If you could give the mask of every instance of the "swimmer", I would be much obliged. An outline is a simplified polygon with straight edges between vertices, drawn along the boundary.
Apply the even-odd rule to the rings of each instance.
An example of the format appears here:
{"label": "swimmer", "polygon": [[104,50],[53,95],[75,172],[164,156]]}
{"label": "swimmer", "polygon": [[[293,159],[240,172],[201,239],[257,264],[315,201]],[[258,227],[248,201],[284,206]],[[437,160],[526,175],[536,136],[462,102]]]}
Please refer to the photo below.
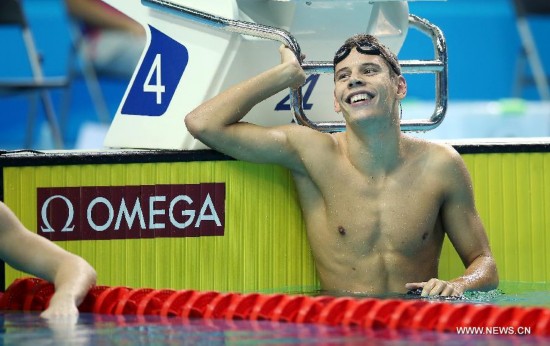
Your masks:
{"label": "swimmer", "polygon": [[55,287],[55,292],[51,298],[47,309],[41,313],[41,317],[48,319],[69,319],[77,321],[73,318],[79,315],[78,305],[82,302],[89,290],[96,283],[96,272],[84,259],[66,251],[52,242],[28,230],[5,204],[0,201],[0,258],[14,268],[36,276],[53,283]]}
{"label": "swimmer", "polygon": [[[337,51],[334,58],[334,110],[342,115],[346,123],[346,131],[337,133],[322,133],[307,127],[294,124],[272,127],[265,127],[240,121],[255,105],[287,88],[299,88],[305,81],[305,74],[293,52],[284,46],[280,47],[281,63],[232,87],[201,105],[186,116],[185,123],[190,133],[210,147],[238,159],[252,162],[279,164],[289,169],[296,185],[309,240],[322,290],[366,294],[405,293],[409,290],[421,289],[421,296],[459,296],[469,290],[491,290],[498,286],[498,274],[485,231],[475,206],[471,180],[462,158],[452,147],[407,136],[400,131],[400,105],[407,92],[407,85],[396,56],[371,35],[358,34],[350,38]],[[438,279],[438,263],[445,235],[449,238],[465,266],[464,274],[449,281]]]}

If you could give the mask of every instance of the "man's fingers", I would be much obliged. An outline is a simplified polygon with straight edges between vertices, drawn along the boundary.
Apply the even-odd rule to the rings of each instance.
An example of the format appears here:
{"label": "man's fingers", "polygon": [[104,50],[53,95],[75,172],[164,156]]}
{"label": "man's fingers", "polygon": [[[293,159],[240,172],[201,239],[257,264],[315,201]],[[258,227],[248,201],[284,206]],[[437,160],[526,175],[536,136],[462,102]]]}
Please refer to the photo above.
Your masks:
{"label": "man's fingers", "polygon": [[462,291],[453,284],[449,282],[436,279],[432,279],[427,282],[422,291],[421,296],[426,297],[431,296],[454,297],[458,297],[462,295]]}
{"label": "man's fingers", "polygon": [[406,289],[412,289],[421,288],[427,283],[423,282],[419,282],[415,283],[406,283],[405,286]]}
{"label": "man's fingers", "polygon": [[427,283],[429,284],[425,285],[422,291],[421,296],[424,297],[430,296],[432,291],[434,287],[434,284]]}
{"label": "man's fingers", "polygon": [[441,294],[439,295],[447,297],[452,296],[456,296],[458,295],[453,286],[449,285],[441,292]]}
{"label": "man's fingers", "polygon": [[438,290],[438,286],[441,282],[437,279],[431,278],[424,286],[421,295],[422,296],[424,297],[434,295],[439,293],[443,289]]}
{"label": "man's fingers", "polygon": [[447,286],[446,282],[441,281],[437,281],[431,290],[428,294],[428,296],[433,296],[442,295],[442,293],[447,287]]}
{"label": "man's fingers", "polygon": [[449,282],[433,278],[426,282],[420,282],[406,283],[405,288],[409,290],[422,289],[421,296],[426,297],[431,296],[458,297],[462,295],[460,288],[458,288],[453,284]]}

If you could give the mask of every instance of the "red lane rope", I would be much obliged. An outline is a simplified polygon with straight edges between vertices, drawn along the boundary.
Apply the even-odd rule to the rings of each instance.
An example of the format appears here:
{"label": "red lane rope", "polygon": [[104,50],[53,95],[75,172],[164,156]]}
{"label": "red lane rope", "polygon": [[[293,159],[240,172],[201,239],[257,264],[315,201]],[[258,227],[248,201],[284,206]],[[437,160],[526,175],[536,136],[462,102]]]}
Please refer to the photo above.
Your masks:
{"label": "red lane rope", "polygon": [[[80,312],[119,315],[157,315],[165,317],[176,316],[186,318],[193,318],[239,320],[265,320],[298,323],[316,323],[329,325],[358,326],[373,328],[424,330],[443,332],[456,332],[458,327],[495,327],[530,328],[531,335],[542,336],[550,336],[550,309],[542,307],[532,307],[481,305],[462,303],[450,303],[418,300],[381,299],[320,296],[314,297],[301,295],[224,293],[212,291],[176,290],[141,288],[95,286],[89,292],[79,307]],[[44,280],[33,278],[16,279],[0,297],[0,310],[41,311],[47,308],[55,287]]]}

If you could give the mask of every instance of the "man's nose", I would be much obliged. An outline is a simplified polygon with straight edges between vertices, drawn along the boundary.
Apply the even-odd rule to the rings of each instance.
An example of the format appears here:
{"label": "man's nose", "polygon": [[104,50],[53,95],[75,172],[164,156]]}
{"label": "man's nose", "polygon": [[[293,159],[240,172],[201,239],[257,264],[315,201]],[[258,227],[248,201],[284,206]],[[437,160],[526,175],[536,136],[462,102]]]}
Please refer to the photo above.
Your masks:
{"label": "man's nose", "polygon": [[353,77],[349,79],[348,86],[349,87],[361,86],[365,84],[364,83],[362,80],[355,77]]}

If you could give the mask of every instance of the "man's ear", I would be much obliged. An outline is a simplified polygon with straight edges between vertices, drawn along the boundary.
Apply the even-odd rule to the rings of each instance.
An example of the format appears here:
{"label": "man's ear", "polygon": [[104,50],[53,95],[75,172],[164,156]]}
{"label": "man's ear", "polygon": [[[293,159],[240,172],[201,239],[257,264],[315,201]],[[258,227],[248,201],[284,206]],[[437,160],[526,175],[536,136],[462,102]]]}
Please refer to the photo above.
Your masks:
{"label": "man's ear", "polygon": [[405,79],[402,75],[398,76],[397,94],[399,99],[404,99],[407,93],[407,83]]}
{"label": "man's ear", "polygon": [[334,109],[335,112],[337,113],[341,112],[341,108],[339,102],[337,100],[335,95],[333,95]]}

